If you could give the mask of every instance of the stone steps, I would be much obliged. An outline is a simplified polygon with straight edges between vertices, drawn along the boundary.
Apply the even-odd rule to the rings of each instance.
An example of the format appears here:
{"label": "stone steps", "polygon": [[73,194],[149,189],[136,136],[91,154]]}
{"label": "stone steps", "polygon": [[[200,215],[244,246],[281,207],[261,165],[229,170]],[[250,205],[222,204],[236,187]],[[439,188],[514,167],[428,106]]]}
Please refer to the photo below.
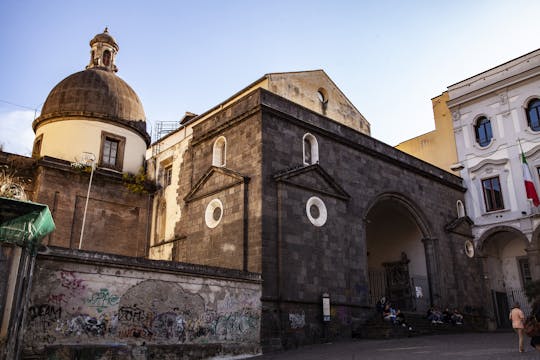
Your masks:
{"label": "stone steps", "polygon": [[[353,335],[355,337],[373,339],[385,339],[435,334],[458,333],[477,331],[474,327],[467,323],[467,318],[463,325],[454,325],[446,323],[440,324],[432,324],[424,315],[415,313],[404,313],[406,319],[407,327],[392,324],[382,319],[380,314],[376,314],[366,322],[360,326],[356,326]],[[407,329],[410,326],[412,330]]]}

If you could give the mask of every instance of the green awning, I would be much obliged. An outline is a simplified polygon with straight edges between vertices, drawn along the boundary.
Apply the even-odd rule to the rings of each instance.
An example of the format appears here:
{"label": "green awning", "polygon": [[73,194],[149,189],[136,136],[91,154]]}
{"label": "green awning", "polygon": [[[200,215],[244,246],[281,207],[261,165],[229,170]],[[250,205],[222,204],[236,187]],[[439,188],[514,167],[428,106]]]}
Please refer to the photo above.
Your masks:
{"label": "green awning", "polygon": [[41,204],[26,201],[22,201],[0,197],[0,243],[12,243],[24,247],[29,247],[33,252],[36,251],[41,240],[55,229],[55,225],[48,206]]}

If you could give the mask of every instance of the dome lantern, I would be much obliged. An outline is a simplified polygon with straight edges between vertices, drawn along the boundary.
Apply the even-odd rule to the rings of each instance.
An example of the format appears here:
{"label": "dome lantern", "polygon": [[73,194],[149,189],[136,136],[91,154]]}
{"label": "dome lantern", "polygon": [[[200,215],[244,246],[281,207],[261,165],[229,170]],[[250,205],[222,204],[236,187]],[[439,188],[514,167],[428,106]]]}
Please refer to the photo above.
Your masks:
{"label": "dome lantern", "polygon": [[103,33],[98,34],[90,41],[91,51],[91,57],[89,65],[87,65],[86,69],[95,68],[105,69],[106,70],[115,72],[119,70],[115,64],[115,58],[119,48],[115,40],[109,33],[107,26]]}

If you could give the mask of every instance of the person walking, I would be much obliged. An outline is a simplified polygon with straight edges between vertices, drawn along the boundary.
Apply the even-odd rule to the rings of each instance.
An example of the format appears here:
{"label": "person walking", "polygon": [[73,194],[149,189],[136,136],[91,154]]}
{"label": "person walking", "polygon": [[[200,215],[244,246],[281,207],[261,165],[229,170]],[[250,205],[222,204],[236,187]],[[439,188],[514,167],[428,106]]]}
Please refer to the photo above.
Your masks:
{"label": "person walking", "polygon": [[524,323],[525,317],[523,312],[520,308],[520,304],[516,301],[509,315],[509,318],[512,322],[512,326],[514,330],[518,335],[519,352],[524,352]]}

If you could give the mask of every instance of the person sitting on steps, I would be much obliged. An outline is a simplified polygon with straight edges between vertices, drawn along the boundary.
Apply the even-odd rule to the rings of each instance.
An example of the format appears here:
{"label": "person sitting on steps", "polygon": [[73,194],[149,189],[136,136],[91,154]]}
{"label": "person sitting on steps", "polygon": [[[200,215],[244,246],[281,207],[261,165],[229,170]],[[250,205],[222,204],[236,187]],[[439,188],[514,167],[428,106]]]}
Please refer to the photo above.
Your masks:
{"label": "person sitting on steps", "polygon": [[451,316],[451,320],[454,325],[463,325],[463,316],[459,311],[457,308],[455,308]]}
{"label": "person sitting on steps", "polygon": [[433,306],[429,308],[427,312],[427,319],[431,321],[432,324],[441,324],[443,323],[442,318],[442,314],[438,309],[436,306]]}

